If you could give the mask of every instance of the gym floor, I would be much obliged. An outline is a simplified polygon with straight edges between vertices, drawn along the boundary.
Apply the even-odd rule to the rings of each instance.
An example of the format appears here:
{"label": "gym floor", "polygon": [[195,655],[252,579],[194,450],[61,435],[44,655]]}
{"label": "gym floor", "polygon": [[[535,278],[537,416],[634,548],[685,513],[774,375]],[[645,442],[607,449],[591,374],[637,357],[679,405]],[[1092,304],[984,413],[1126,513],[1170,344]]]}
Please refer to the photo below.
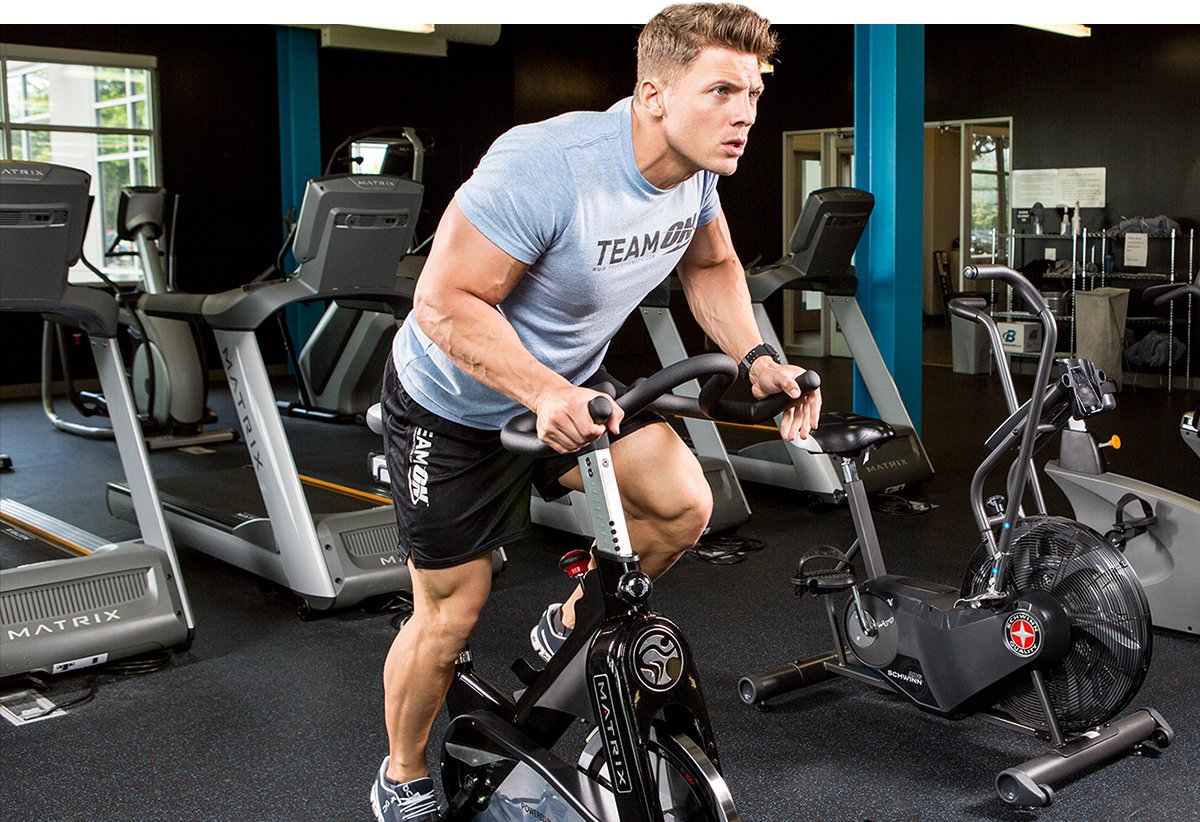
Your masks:
{"label": "gym floor", "polygon": [[[368,788],[387,745],[381,715],[381,665],[394,631],[391,613],[355,609],[311,622],[300,622],[291,601],[256,578],[185,547],[180,556],[198,627],[194,645],[157,672],[122,677],[102,670],[83,670],[48,683],[51,697],[61,703],[96,688],[95,698],[55,718],[19,727],[0,722],[0,820],[369,820]],[[1158,758],[1129,757],[1059,788],[1054,805],[1039,811],[1012,810],[998,798],[992,785],[998,771],[1045,752],[1043,743],[975,720],[949,722],[917,712],[888,694],[840,679],[779,699],[769,712],[746,708],[735,694],[738,678],[829,650],[828,628],[818,601],[793,596],[789,579],[799,557],[814,544],[848,545],[851,526],[846,510],[813,510],[793,493],[747,483],[753,518],[740,532],[766,544],[739,564],[719,567],[688,556],[656,588],[656,607],[680,623],[696,652],[727,778],[744,819],[756,822],[819,820],[1200,818],[1200,639],[1156,630],[1152,668],[1132,706],[1160,710],[1177,732],[1176,742]],[[928,348],[924,384],[924,441],[937,475],[910,496],[938,506],[922,516],[876,515],[889,570],[954,584],[978,542],[966,505],[966,489],[986,436],[1005,415],[998,382],[987,375],[954,375],[936,345]],[[107,515],[103,483],[121,474],[114,446],[53,431],[35,399],[0,402],[0,450],[14,457],[15,470],[0,475],[3,493],[115,540],[132,536],[132,527]],[[557,570],[557,556],[581,540],[538,528],[533,540],[513,548],[473,641],[478,666],[496,681],[518,687],[507,667],[517,655],[529,655],[528,631],[547,602],[563,598],[570,586]],[[1200,497],[1196,458],[1178,439],[1179,416],[1200,404],[1200,392],[1130,387],[1118,396],[1118,411],[1093,423],[1101,437],[1119,431],[1127,446],[1110,457],[1111,469]],[[361,485],[375,438],[365,428],[287,419],[293,450],[305,471]],[[201,454],[155,452],[151,461],[161,477],[244,464],[245,450],[235,442]],[[849,379],[845,362],[820,363],[828,408],[844,407]],[[216,385],[210,400],[225,425],[235,420],[226,394]],[[1065,507],[1065,500],[1047,483],[1051,506]]]}

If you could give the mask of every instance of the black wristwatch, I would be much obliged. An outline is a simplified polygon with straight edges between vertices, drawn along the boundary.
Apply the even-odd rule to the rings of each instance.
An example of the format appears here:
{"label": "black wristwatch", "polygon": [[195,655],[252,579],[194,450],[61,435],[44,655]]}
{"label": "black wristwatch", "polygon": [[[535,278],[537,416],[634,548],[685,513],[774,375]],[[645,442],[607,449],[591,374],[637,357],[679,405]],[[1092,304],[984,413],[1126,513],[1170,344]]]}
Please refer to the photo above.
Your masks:
{"label": "black wristwatch", "polygon": [[754,362],[759,358],[763,356],[768,356],[777,364],[781,364],[781,358],[777,350],[771,345],[766,343],[762,343],[750,350],[743,358],[739,364],[739,376],[744,379],[748,379],[750,370]]}

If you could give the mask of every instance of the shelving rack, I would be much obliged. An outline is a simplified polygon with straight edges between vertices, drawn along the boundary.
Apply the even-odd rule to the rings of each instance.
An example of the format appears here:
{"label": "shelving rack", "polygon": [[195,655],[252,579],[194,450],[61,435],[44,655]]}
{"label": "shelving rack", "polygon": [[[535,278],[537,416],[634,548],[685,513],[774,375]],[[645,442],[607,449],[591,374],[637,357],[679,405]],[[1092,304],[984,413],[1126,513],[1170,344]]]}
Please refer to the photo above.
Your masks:
{"label": "shelving rack", "polygon": [[[1148,233],[1149,242],[1168,240],[1167,271],[1105,271],[1104,261],[1111,248],[1118,245],[1117,238],[1110,238],[1107,231],[1090,231],[1085,228],[1078,234],[1067,235],[1012,233],[998,235],[993,231],[992,262],[996,262],[997,239],[1003,242],[1007,252],[1008,264],[1015,268],[1019,266],[1018,243],[1037,241],[1070,243],[1069,266],[1063,270],[1048,272],[1045,277],[1070,280],[1069,297],[1069,313],[1059,314],[1059,318],[1070,323],[1069,350],[1062,353],[1073,354],[1077,347],[1077,321],[1074,295],[1076,291],[1085,291],[1114,282],[1137,282],[1176,283],[1197,282],[1200,275],[1196,262],[1195,229],[1188,229],[1186,233],[1178,229],[1163,233]],[[1128,316],[1127,322],[1166,328],[1168,339],[1166,382],[1168,392],[1175,386],[1176,378],[1174,358],[1177,322],[1185,322],[1187,347],[1183,384],[1184,388],[1192,388],[1194,323],[1194,300],[1190,295],[1184,304],[1176,301],[1169,304],[1167,316]],[[1008,310],[993,312],[997,320],[1034,320],[1033,313],[1012,310],[1012,289],[1006,286]],[[1186,269],[1181,264],[1180,247],[1186,239]],[[992,290],[992,304],[996,305],[994,280]]]}

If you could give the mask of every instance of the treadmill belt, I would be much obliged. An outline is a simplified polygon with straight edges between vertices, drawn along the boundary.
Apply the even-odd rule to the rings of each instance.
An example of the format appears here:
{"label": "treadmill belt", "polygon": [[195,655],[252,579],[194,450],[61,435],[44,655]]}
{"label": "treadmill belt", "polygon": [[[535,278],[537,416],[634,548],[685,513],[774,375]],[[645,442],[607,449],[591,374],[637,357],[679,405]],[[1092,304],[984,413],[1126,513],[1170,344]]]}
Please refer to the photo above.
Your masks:
{"label": "treadmill belt", "polygon": [[[267,512],[252,467],[245,467],[194,475],[158,479],[158,488],[164,507],[185,510],[199,514],[230,529],[254,519],[267,519]],[[310,509],[314,515],[344,513],[390,504],[386,498],[303,476],[302,483]]]}
{"label": "treadmill belt", "polygon": [[66,559],[82,555],[39,537],[8,522],[0,521],[0,569],[7,570],[21,566],[48,561]]}

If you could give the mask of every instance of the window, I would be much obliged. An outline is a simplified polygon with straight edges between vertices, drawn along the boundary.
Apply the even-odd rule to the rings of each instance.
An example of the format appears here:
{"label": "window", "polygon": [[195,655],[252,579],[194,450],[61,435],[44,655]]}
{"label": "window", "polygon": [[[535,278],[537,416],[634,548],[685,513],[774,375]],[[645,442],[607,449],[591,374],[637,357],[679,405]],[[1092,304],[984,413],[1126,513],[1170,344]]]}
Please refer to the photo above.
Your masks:
{"label": "window", "polygon": [[[116,217],[122,185],[156,185],[160,158],[156,89],[156,62],[153,57],[30,47],[0,43],[0,157],[53,163],[82,169],[92,175],[93,211],[85,239],[84,256],[113,279],[129,281],[142,276],[136,256],[118,256],[113,253],[134,251],[129,243],[117,243]],[[81,263],[71,274],[76,282],[96,279]]]}
{"label": "window", "polygon": [[1000,251],[993,246],[993,236],[1007,232],[1010,176],[1009,136],[1005,128],[980,126],[971,130],[970,193],[970,256],[974,259],[989,259]]}

